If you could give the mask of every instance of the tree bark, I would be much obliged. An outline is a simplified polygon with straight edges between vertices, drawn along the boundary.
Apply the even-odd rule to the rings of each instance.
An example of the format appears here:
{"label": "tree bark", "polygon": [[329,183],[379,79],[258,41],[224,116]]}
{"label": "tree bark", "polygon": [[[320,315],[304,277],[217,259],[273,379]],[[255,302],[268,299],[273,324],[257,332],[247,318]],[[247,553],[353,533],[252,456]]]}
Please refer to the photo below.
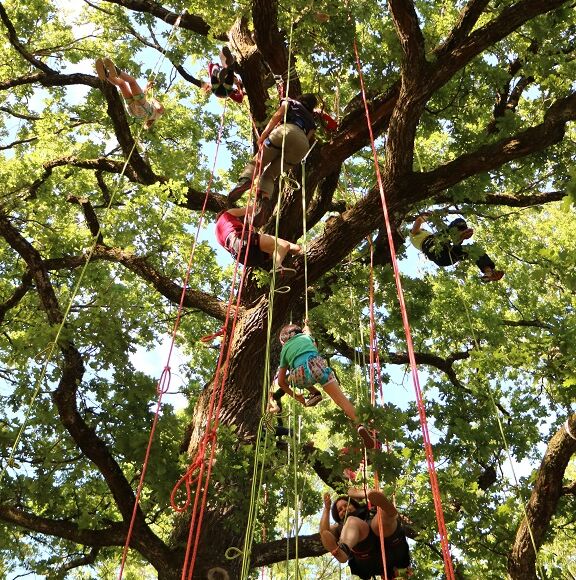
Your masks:
{"label": "tree bark", "polygon": [[553,435],[549,442],[535,481],[531,495],[526,507],[526,514],[517,530],[516,537],[508,558],[508,571],[512,580],[537,580],[536,563],[537,551],[541,545],[545,535],[548,530],[551,519],[563,494],[563,481],[566,468],[571,458],[576,451],[576,414],[572,414],[567,421],[569,432],[564,425]]}

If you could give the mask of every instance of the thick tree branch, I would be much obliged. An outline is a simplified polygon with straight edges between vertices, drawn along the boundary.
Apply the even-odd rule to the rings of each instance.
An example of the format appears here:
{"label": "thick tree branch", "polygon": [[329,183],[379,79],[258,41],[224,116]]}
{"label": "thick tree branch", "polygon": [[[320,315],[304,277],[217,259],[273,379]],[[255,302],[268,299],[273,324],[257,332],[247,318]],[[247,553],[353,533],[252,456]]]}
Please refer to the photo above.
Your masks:
{"label": "thick tree branch", "polygon": [[412,187],[424,186],[427,191],[423,196],[414,196],[422,199],[440,192],[473,175],[496,169],[504,164],[519,158],[538,152],[559,142],[564,138],[566,122],[576,119],[576,92],[555,102],[545,114],[543,123],[530,128],[494,143],[480,147],[474,152],[468,153],[430,172],[414,175],[410,179],[413,183]]}
{"label": "thick tree branch", "polygon": [[423,35],[418,22],[418,17],[412,0],[388,0],[388,2],[398,38],[406,58],[403,64],[403,75],[419,76],[425,64],[425,44]]}
{"label": "thick tree branch", "polygon": [[[465,198],[460,201],[464,203],[472,203],[476,205],[493,205],[513,207],[531,207],[562,200],[566,195],[566,191],[562,190],[561,191],[539,192],[527,195],[519,194],[487,194],[480,199]],[[453,203],[453,198],[449,195],[441,195],[434,198],[439,203]]]}
{"label": "thick tree branch", "polygon": [[462,10],[460,14],[460,19],[438,51],[449,52],[457,45],[461,44],[476,25],[489,3],[489,0],[470,0],[466,6]]}
{"label": "thick tree branch", "polygon": [[[161,274],[150,265],[145,258],[132,255],[119,249],[98,245],[95,249],[93,256],[97,259],[102,259],[119,263],[127,268],[149,283],[164,296],[175,303],[179,303],[182,291],[182,287],[176,284],[169,278]],[[194,308],[221,320],[225,320],[227,304],[220,301],[211,294],[188,288],[185,297],[183,305],[187,308]]]}
{"label": "thick tree branch", "polygon": [[536,553],[534,549],[533,541],[537,550],[541,545],[557,507],[559,499],[563,494],[563,480],[566,469],[571,458],[576,452],[576,441],[573,437],[576,432],[576,413],[568,418],[568,424],[572,437],[568,433],[563,425],[550,439],[535,481],[531,496],[526,507],[526,515],[522,520],[518,528],[515,540],[508,558],[508,571],[512,580],[536,580],[538,576],[535,569]]}
{"label": "thick tree branch", "polygon": [[[252,17],[254,28],[254,36],[257,46],[267,65],[274,74],[280,76],[286,85],[289,77],[289,96],[293,97],[301,94],[301,84],[296,72],[296,54],[289,55],[285,34],[278,29],[278,0],[252,0]],[[287,70],[289,61],[291,69]]]}
{"label": "thick tree branch", "polygon": [[[186,10],[179,14],[174,12],[151,0],[104,0],[112,4],[115,4],[136,12],[147,13],[169,24],[174,25],[180,15],[181,18],[179,27],[196,33],[202,36],[208,36],[211,28],[201,17],[190,14]],[[218,36],[218,40],[225,40],[227,37]]]}
{"label": "thick tree branch", "polygon": [[32,531],[57,537],[81,544],[98,547],[109,546],[120,546],[124,544],[127,531],[126,525],[122,523],[115,523],[105,529],[97,530],[82,528],[75,523],[65,520],[57,520],[38,516],[8,504],[0,504],[0,516],[2,520]]}

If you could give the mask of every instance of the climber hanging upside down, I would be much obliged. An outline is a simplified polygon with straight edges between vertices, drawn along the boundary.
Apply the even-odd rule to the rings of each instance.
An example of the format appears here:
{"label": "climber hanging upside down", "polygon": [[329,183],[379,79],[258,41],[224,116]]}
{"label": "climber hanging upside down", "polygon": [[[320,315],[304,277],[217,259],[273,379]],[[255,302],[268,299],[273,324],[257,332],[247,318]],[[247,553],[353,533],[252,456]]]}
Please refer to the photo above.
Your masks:
{"label": "climber hanging upside down", "polygon": [[164,107],[154,98],[146,96],[152,86],[152,81],[148,82],[144,90],[139,86],[135,78],[116,67],[111,59],[107,58],[98,58],[96,61],[96,70],[98,75],[101,80],[107,81],[119,88],[126,102],[129,111],[135,118],[145,119],[144,126],[148,130],[159,119],[164,112]]}
{"label": "climber hanging upside down", "polygon": [[208,66],[208,71],[210,78],[210,83],[202,83],[202,89],[207,93],[211,93],[220,98],[229,98],[238,103],[242,102],[244,97],[242,81],[236,73],[236,60],[227,46],[224,46],[220,53],[220,58],[221,64],[210,63]]}
{"label": "climber hanging upside down", "polygon": [[[380,523],[383,533],[386,567],[386,575],[389,579],[396,578],[405,578],[411,574],[409,547],[395,507],[381,491],[369,490],[367,496],[372,508],[358,501],[365,498],[364,490],[350,488],[347,496],[339,496],[332,505],[329,493],[324,494],[324,508],[320,523],[320,533],[322,544],[339,562],[348,564],[352,573],[365,580],[377,575],[385,575],[380,540]],[[330,527],[330,512],[337,523]]]}
{"label": "climber hanging upside down", "polygon": [[455,219],[448,226],[446,232],[440,234],[433,234],[421,226],[427,219],[430,214],[422,214],[416,219],[410,232],[410,239],[413,245],[423,253],[430,260],[442,267],[453,265],[463,259],[473,257],[476,264],[483,274],[481,280],[485,282],[498,281],[503,277],[504,272],[500,270],[495,270],[495,264],[487,254],[475,244],[467,245],[462,245],[464,240],[472,237],[473,231],[462,218]]}

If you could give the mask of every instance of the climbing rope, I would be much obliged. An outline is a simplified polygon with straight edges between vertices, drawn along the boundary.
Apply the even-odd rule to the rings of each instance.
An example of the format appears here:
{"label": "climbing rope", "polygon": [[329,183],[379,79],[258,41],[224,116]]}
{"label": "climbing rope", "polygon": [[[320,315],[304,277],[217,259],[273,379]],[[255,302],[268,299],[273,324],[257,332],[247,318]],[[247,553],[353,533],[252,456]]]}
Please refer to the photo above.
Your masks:
{"label": "climbing rope", "polygon": [[358,71],[368,130],[370,138],[376,175],[382,204],[383,213],[386,229],[402,319],[405,333],[410,364],[424,442],[424,446],[432,492],[446,575],[448,580],[454,580],[454,570],[448,542],[448,535],[446,529],[438,481],[435,466],[432,446],[428,430],[424,401],[420,384],[412,340],[411,331],[408,318],[394,243],[385,194],[382,181],[374,139],[361,66],[355,33],[353,44],[356,62]]}
{"label": "climbing rope", "polygon": [[171,374],[170,369],[170,363],[175,344],[176,335],[179,328],[193,263],[200,233],[204,220],[208,200],[210,194],[225,122],[226,108],[226,102],[222,111],[213,164],[206,191],[200,217],[190,253],[175,321],[173,327],[166,362],[160,379],[157,385],[158,400],[146,450],[129,527],[123,551],[121,564],[118,579],[122,578],[123,573],[140,499],[149,460],[150,454],[162,404],[162,397],[169,390]]}

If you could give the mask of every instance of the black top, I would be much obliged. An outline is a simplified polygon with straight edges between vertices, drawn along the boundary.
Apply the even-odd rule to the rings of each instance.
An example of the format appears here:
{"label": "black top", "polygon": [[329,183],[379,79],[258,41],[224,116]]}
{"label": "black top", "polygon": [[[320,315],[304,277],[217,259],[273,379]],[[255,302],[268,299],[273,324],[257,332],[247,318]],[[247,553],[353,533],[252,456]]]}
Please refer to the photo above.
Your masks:
{"label": "black top", "polygon": [[307,135],[310,130],[316,129],[316,125],[313,113],[308,110],[302,103],[293,99],[287,98],[283,100],[287,103],[288,107],[286,118],[286,123],[294,124],[301,128]]}

